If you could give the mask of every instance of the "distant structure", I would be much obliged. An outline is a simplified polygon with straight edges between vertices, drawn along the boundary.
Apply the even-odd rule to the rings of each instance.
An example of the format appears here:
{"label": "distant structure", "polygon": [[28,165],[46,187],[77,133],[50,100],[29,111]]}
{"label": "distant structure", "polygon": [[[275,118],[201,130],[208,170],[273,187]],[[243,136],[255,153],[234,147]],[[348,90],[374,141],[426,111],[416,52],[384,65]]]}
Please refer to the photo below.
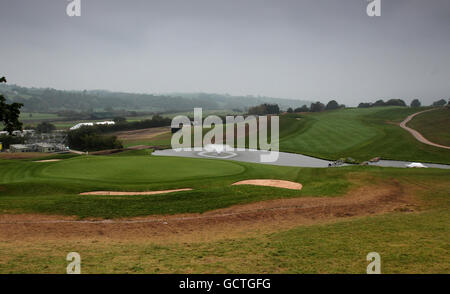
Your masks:
{"label": "distant structure", "polygon": [[75,130],[80,128],[81,127],[86,126],[103,125],[113,125],[116,123],[113,121],[106,121],[102,122],[95,122],[79,123],[69,129],[71,130]]}
{"label": "distant structure", "polygon": [[34,144],[11,144],[10,147],[9,151],[14,153],[31,152],[37,152],[46,153],[59,152],[66,151],[69,149],[64,144],[48,143],[36,143]]}
{"label": "distant structure", "polygon": [[[18,136],[23,137],[29,135],[34,135],[35,133],[35,131],[33,130],[25,130],[21,131],[17,130],[18,131],[13,131],[12,134],[14,136]],[[5,131],[0,131],[0,136],[8,136],[9,134],[9,132]]]}
{"label": "distant structure", "polygon": [[[23,152],[39,152],[43,153],[62,152],[67,152],[68,148],[66,145],[67,137],[67,133],[61,130],[57,130],[50,133],[38,133],[33,130],[28,130],[18,131],[12,131],[11,135],[15,137],[21,137],[22,143],[18,144],[13,144],[9,145],[9,151],[14,153]],[[8,136],[10,133],[3,131],[0,134],[0,138],[3,136]],[[3,148],[5,146],[1,146],[0,152],[8,151]]]}

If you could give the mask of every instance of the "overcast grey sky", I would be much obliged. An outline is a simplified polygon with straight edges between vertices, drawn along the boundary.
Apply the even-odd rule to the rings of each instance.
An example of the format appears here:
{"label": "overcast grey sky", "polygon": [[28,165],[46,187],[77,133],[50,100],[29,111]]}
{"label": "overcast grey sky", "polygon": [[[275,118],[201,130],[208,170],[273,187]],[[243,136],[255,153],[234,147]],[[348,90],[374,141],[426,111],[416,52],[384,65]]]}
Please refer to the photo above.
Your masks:
{"label": "overcast grey sky", "polygon": [[277,97],[327,101],[333,98],[350,105],[363,101],[373,101],[379,98],[402,98],[408,101],[417,97],[427,102],[450,97],[450,0],[381,0],[381,16],[369,18],[366,13],[367,0],[91,0],[81,0],[82,16],[69,18],[66,14],[67,0],[0,0],[0,74],[7,76],[9,82],[21,85],[62,89],[105,89],[118,91],[154,93],[173,92],[206,92],[261,95]]}

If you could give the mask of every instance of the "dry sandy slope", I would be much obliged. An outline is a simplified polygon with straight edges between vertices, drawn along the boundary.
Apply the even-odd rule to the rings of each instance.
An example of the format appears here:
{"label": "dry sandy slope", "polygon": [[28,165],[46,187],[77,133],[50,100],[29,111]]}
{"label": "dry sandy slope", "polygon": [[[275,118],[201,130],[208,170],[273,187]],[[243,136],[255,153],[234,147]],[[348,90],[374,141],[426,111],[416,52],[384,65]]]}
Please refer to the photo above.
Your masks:
{"label": "dry sandy slope", "polygon": [[74,217],[62,216],[30,215],[0,215],[0,241],[17,242],[27,242],[36,240],[87,239],[128,240],[139,240],[153,242],[193,242],[206,241],[243,236],[248,236],[254,233],[273,232],[282,229],[287,229],[302,225],[310,225],[354,217],[358,217],[395,211],[413,211],[415,207],[413,199],[404,192],[404,188],[392,179],[390,182],[379,186],[364,187],[353,191],[342,197],[310,197],[274,200],[234,206],[201,214],[190,214],[159,216],[151,216],[128,219],[103,220],[97,219],[78,220]]}

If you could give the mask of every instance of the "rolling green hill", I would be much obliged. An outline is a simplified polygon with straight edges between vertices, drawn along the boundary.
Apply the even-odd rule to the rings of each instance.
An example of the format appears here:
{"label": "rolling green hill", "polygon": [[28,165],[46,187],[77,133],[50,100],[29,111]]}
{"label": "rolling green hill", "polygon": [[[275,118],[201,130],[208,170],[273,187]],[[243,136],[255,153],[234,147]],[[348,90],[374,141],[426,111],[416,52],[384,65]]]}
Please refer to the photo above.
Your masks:
{"label": "rolling green hill", "polygon": [[447,107],[420,114],[415,117],[406,125],[416,130],[422,134],[426,138],[432,142],[435,143],[447,146],[450,146],[450,108]]}
{"label": "rolling green hill", "polygon": [[418,111],[417,109],[401,107],[376,107],[370,108],[346,109],[316,113],[282,115],[280,121],[280,151],[300,153],[322,158],[331,159],[350,157],[360,161],[368,160],[374,157],[380,157],[387,159],[444,163],[450,163],[450,150],[429,146],[419,142],[406,131],[397,125],[409,115]]}

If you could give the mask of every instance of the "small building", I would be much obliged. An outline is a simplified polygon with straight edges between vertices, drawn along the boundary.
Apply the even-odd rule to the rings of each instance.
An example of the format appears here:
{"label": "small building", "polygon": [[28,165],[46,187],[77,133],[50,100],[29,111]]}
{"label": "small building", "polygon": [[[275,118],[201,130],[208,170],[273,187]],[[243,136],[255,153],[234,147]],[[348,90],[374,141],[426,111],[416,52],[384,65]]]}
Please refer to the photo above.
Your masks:
{"label": "small building", "polygon": [[30,135],[34,135],[35,134],[35,130],[23,130],[22,132],[22,136]]}
{"label": "small building", "polygon": [[34,143],[37,152],[47,153],[50,152],[54,152],[56,151],[56,147],[55,144],[43,143],[36,143],[35,145]]}
{"label": "small building", "polygon": [[24,152],[30,152],[34,151],[32,145],[16,144],[11,144],[10,147],[10,151],[13,152],[17,153]]}

